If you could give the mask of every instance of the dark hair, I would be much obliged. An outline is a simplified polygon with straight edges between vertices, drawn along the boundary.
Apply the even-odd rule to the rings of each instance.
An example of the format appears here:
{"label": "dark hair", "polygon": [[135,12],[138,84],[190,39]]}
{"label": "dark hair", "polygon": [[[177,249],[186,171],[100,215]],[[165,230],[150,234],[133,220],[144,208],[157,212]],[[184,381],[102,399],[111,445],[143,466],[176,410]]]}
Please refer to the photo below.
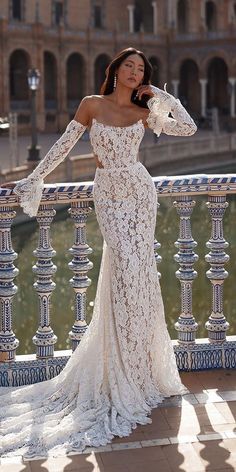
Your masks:
{"label": "dark hair", "polygon": [[[144,54],[144,53],[132,47],[129,47],[119,52],[111,62],[108,66],[106,70],[106,78],[101,87],[100,92],[103,95],[108,95],[113,92],[114,82],[114,78],[117,70],[121,63],[128,57],[133,54],[137,54],[143,59],[144,63],[144,75],[143,79],[142,84],[150,84],[151,80],[152,70],[152,66]],[[147,101],[150,97],[147,95],[143,95],[141,100],[135,98],[136,94],[136,90],[134,90],[131,97],[131,101],[140,107],[147,108]]]}

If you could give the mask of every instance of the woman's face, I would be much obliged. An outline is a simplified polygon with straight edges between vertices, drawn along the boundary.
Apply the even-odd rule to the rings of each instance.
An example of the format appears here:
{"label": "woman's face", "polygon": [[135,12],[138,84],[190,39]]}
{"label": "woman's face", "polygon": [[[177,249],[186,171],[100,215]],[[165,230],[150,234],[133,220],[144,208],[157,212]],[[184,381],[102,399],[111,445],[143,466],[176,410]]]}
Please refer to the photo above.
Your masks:
{"label": "woman's face", "polygon": [[117,71],[117,82],[130,88],[133,89],[137,88],[142,82],[144,75],[144,71],[145,65],[143,59],[137,54],[131,54],[122,62]]}

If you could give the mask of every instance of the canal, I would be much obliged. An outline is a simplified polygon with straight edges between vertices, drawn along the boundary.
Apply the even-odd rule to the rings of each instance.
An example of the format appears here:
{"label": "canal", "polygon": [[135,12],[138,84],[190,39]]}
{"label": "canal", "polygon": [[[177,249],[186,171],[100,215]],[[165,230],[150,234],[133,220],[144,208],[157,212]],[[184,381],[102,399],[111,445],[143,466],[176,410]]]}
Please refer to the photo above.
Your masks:
{"label": "canal", "polygon": [[[12,236],[14,250],[19,254],[15,264],[20,269],[20,274],[15,281],[18,286],[18,292],[14,298],[14,318],[13,322],[14,330],[21,343],[16,354],[25,354],[35,352],[32,340],[38,325],[38,299],[33,287],[34,277],[31,265],[37,261],[32,254],[38,243],[38,226],[34,220],[24,224],[14,226]],[[58,252],[53,261],[57,266],[57,272],[54,278],[56,286],[51,298],[51,325],[59,340],[54,349],[58,350],[70,348],[68,337],[74,318],[74,293],[68,282],[73,275],[67,265],[71,258],[67,250],[73,245],[73,224],[66,209],[61,209],[51,227],[52,246]],[[163,258],[158,270],[161,272],[161,284],[168,327],[172,339],[177,338],[174,324],[180,312],[180,285],[175,276],[175,272],[178,268],[178,264],[174,261],[173,256],[176,252],[174,243],[178,237],[179,225],[179,219],[173,206],[171,198],[159,198],[160,206],[158,214],[156,230],[156,237],[161,244],[160,254]],[[195,251],[199,256],[199,261],[194,265],[199,275],[193,284],[193,312],[196,320],[199,324],[198,337],[208,337],[204,325],[210,313],[211,307],[211,285],[205,275],[209,267],[204,258],[207,251],[205,244],[210,237],[211,229],[210,220],[206,206],[206,197],[196,197],[196,205],[192,217],[192,234],[198,245]],[[224,236],[230,245],[227,252],[230,256],[230,260],[226,265],[229,275],[224,284],[224,309],[225,315],[230,323],[228,334],[236,334],[236,305],[234,297],[236,282],[235,262],[236,258],[236,233],[235,229],[236,211],[236,196],[228,197],[229,205],[224,218]],[[93,254],[89,257],[95,267],[88,273],[93,282],[88,289],[87,296],[88,314],[87,319],[89,323],[92,314],[101,257],[102,240],[94,212],[92,210],[87,225],[87,236],[88,244],[93,248]]]}

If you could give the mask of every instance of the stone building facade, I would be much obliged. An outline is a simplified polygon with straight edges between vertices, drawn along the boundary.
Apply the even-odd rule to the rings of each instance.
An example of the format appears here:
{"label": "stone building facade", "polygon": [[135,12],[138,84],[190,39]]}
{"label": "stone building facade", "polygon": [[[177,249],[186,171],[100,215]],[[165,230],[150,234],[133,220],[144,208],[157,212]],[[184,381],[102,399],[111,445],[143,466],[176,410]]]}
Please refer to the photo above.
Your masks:
{"label": "stone building facade", "polygon": [[33,66],[40,71],[41,77],[40,86],[37,92],[37,126],[42,131],[61,131],[73,115],[83,95],[97,93],[104,78],[104,71],[111,58],[122,48],[133,46],[143,50],[154,66],[153,83],[161,87],[167,82],[169,91],[178,96],[196,119],[204,125],[210,110],[217,109],[222,123],[230,129],[234,128],[236,123],[236,0],[68,0],[0,0],[0,115],[5,116],[11,111],[18,112],[18,122],[21,129],[28,129],[30,122],[30,114],[29,91],[27,83],[27,70]]}

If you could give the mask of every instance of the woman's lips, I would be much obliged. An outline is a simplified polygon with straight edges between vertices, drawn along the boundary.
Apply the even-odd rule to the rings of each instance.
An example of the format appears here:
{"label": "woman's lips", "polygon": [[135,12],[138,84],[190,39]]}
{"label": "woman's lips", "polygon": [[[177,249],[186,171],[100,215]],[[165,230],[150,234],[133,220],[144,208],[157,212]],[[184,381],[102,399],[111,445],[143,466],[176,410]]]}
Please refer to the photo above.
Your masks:
{"label": "woman's lips", "polygon": [[127,79],[131,82],[136,83],[136,80],[133,78],[132,78]]}

